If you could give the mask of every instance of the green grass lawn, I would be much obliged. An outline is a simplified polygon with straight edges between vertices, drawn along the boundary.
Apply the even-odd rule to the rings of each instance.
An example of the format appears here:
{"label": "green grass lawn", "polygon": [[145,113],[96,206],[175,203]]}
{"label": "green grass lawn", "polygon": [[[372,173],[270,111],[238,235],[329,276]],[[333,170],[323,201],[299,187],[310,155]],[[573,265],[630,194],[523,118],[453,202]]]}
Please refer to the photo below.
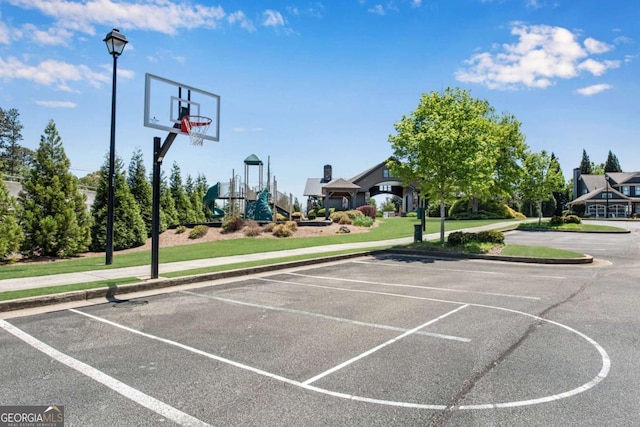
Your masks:
{"label": "green grass lawn", "polygon": [[[160,249],[160,262],[164,263],[266,252],[270,252],[309,247],[344,243],[378,241],[414,236],[414,224],[420,223],[414,218],[388,218],[378,220],[379,225],[366,233],[336,234],[319,237],[268,239],[260,239],[241,237],[237,239],[191,244],[187,246],[179,246]],[[0,266],[0,280],[12,278],[33,277],[48,275],[146,265],[151,265],[151,251],[143,251],[123,254],[114,253],[113,265],[104,265],[104,257],[73,258],[43,263],[20,263]],[[447,231],[492,224],[506,220],[470,220],[466,221],[449,221],[445,223]],[[426,233],[434,233],[439,231],[439,218],[428,218]]]}
{"label": "green grass lawn", "polygon": [[538,258],[576,258],[585,256],[582,254],[566,250],[544,247],[516,245],[506,245],[499,254],[502,255]]}

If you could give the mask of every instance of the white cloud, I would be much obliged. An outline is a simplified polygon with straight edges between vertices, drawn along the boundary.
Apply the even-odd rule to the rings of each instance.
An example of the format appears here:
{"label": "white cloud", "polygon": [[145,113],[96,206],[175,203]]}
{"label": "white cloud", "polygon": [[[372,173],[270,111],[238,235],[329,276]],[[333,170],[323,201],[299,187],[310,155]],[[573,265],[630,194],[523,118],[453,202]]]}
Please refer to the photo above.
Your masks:
{"label": "white cloud", "polygon": [[168,34],[176,34],[181,29],[210,28],[217,28],[224,19],[226,14],[221,6],[208,6],[186,2],[172,2],[165,0],[152,0],[133,2],[116,2],[112,0],[89,0],[79,3],[66,0],[7,0],[10,4],[27,9],[35,9],[56,20],[57,26],[93,35],[97,32],[94,25],[113,26],[123,29],[135,29],[150,30]]}
{"label": "white cloud", "polygon": [[596,76],[600,76],[604,74],[608,69],[613,68],[618,68],[620,65],[620,61],[598,61],[590,58],[582,62],[578,65],[577,69],[581,71],[587,71]]}
{"label": "white cloud", "polygon": [[382,5],[378,4],[373,7],[368,9],[368,12],[371,13],[383,16],[387,13],[386,12],[383,7]]}
{"label": "white cloud", "polygon": [[263,13],[263,18],[262,25],[268,27],[275,27],[284,26],[285,22],[283,17],[280,12],[272,10],[265,10]]}
{"label": "white cloud", "polygon": [[232,25],[239,22],[240,27],[250,32],[254,32],[256,29],[254,25],[245,15],[243,11],[237,11],[229,14],[227,20]]}
{"label": "white cloud", "polygon": [[610,51],[614,47],[608,44],[594,39],[589,37],[590,38],[585,39],[584,44],[588,52],[596,54],[603,53]]}
{"label": "white cloud", "polygon": [[612,89],[612,86],[608,84],[595,84],[597,85],[593,85],[576,90],[576,93],[586,96],[591,96],[597,94],[606,90]]}
{"label": "white cloud", "polygon": [[45,101],[41,100],[43,101],[35,101],[36,104],[47,108],[74,108],[78,105],[76,103],[69,101]]}
{"label": "white cloud", "polygon": [[[85,83],[91,86],[98,87],[111,81],[111,66],[108,71],[102,72],[93,71],[87,65],[77,65],[55,60],[49,60],[43,61],[36,65],[30,65],[23,62],[14,57],[10,57],[6,59],[0,58],[0,79],[5,81],[20,80],[28,80],[44,86],[51,86],[58,90],[65,91],[72,91],[69,83]],[[124,70],[118,69],[118,75],[122,78],[133,78],[133,72],[129,70]]]}
{"label": "white cloud", "polygon": [[411,4],[413,8],[414,7],[420,7],[422,3],[422,0],[412,0]]}
{"label": "white cloud", "polygon": [[35,25],[29,24],[25,24],[22,28],[22,36],[29,38],[34,42],[40,45],[67,45],[73,35],[69,30],[59,27],[52,27],[45,31],[39,30]]}
{"label": "white cloud", "polygon": [[10,44],[10,31],[6,24],[4,22],[0,21],[0,44]]}
{"label": "white cloud", "polygon": [[456,79],[463,82],[481,84],[491,89],[514,89],[521,86],[533,88],[545,88],[555,84],[557,79],[570,79],[578,76],[583,70],[598,76],[604,74],[608,69],[620,67],[620,61],[598,61],[589,57],[590,54],[605,52],[613,48],[609,45],[591,38],[586,39],[583,46],[577,39],[577,35],[564,28],[545,25],[528,26],[516,22],[512,27],[511,34],[518,37],[517,43],[498,46],[496,52],[482,52],[474,55],[465,62],[467,68],[456,71]]}

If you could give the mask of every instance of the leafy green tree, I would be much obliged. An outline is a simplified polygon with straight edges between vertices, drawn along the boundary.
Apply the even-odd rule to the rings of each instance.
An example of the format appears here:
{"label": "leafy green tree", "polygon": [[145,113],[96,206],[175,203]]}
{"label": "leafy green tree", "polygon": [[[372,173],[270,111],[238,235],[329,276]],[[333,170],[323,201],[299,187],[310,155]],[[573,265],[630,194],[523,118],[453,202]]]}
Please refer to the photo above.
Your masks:
{"label": "leafy green tree", "polygon": [[525,142],[525,138],[521,131],[521,124],[514,116],[505,114],[499,120],[495,126],[497,150],[497,156],[495,166],[495,171],[491,193],[504,200],[512,198],[516,191],[521,172],[521,163],[528,148]]}
{"label": "leafy green tree", "polygon": [[87,188],[96,189],[100,183],[101,177],[101,171],[99,170],[90,173],[80,178],[78,182],[80,186],[89,187]]}
{"label": "leafy green tree", "polygon": [[582,159],[579,167],[580,169],[580,173],[583,174],[592,174],[592,163],[589,158],[585,149],[583,149]]}
{"label": "leafy green tree", "polygon": [[[552,151],[550,161],[555,173],[559,175],[561,180],[563,184],[562,187],[552,192],[554,201],[554,209],[551,211],[553,215],[562,216],[563,207],[570,201],[570,193],[567,193],[568,188],[560,166],[559,161]],[[543,208],[543,213],[547,212]]]}
{"label": "leafy green tree", "polygon": [[127,183],[136,202],[139,208],[140,213],[144,222],[147,236],[151,236],[152,228],[152,187],[146,176],[146,169],[144,165],[142,151],[138,148],[134,153],[129,165],[127,177]]}
{"label": "leafy green tree", "polygon": [[432,92],[428,94],[423,94],[416,110],[408,116],[404,116],[395,125],[396,134],[388,136],[395,156],[387,163],[393,176],[400,178],[406,185],[415,184],[419,188],[420,196],[440,203],[440,242],[444,243],[444,226],[447,202],[453,201],[459,194],[463,193],[475,197],[487,193],[494,175],[497,156],[497,149],[494,111],[486,101],[472,98],[468,92],[460,89],[447,88],[443,93]]}
{"label": "leafy green tree", "polygon": [[[114,167],[114,198],[113,247],[116,251],[143,245],[146,241],[146,232],[145,225],[136,202],[126,181],[124,170],[124,164],[121,158],[116,156]],[[109,167],[109,159],[106,155],[105,162],[101,168],[101,179],[97,188],[92,210],[94,223],[91,229],[92,245],[92,251],[104,251],[106,246],[108,199]]]}
{"label": "leafy green tree", "polygon": [[204,221],[208,221],[211,217],[213,213],[208,207],[204,205],[204,197],[208,190],[209,186],[206,178],[203,174],[199,173],[196,178],[195,186],[195,190],[199,192],[203,196],[201,197],[202,205],[202,210]]}
{"label": "leafy green tree", "polygon": [[0,169],[0,260],[4,260],[9,255],[18,251],[24,239],[24,235],[16,217],[16,207],[15,200],[10,194],[3,180],[3,175]]}
{"label": "leafy green tree", "polygon": [[173,165],[169,180],[170,184],[171,193],[174,199],[175,207],[178,214],[178,218],[179,224],[185,224],[198,222],[190,200],[182,181],[180,168],[176,161]]}
{"label": "leafy green tree", "polygon": [[23,126],[19,119],[19,114],[18,110],[13,108],[5,111],[0,107],[0,159],[2,159],[3,169],[8,175],[14,176],[19,175],[22,162],[20,147],[20,142],[23,138],[21,133]]}
{"label": "leafy green tree", "polygon": [[39,255],[65,257],[86,251],[90,242],[91,218],[88,213],[86,205],[86,196],[79,192],[76,179],[69,171],[70,162],[66,155],[59,135],[54,122],[50,121],[45,129],[38,148],[34,165],[24,182],[18,198],[20,206],[20,221],[25,234],[22,250],[28,256]]}
{"label": "leafy green tree", "polygon": [[603,175],[605,172],[605,163],[596,164],[592,162],[591,165],[591,174],[598,175]]}
{"label": "leafy green tree", "polygon": [[622,170],[619,162],[617,158],[612,152],[613,151],[609,150],[607,160],[604,167],[604,173],[615,172],[622,172]]}
{"label": "leafy green tree", "polygon": [[553,158],[544,150],[539,153],[530,152],[526,154],[523,164],[523,172],[521,184],[521,190],[525,198],[535,202],[538,207],[540,225],[542,216],[542,203],[553,198],[553,191],[562,191],[564,184],[564,180],[561,173],[557,173],[560,169],[557,160]]}

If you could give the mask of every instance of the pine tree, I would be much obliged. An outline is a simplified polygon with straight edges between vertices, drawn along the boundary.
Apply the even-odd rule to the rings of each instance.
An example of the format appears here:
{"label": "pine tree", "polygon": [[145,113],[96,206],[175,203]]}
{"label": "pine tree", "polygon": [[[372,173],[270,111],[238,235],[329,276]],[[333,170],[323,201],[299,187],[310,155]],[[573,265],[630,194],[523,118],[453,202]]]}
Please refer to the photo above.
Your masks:
{"label": "pine tree", "polygon": [[91,219],[87,212],[86,196],[78,191],[77,180],[69,171],[70,163],[63,148],[62,143],[54,122],[50,121],[44,131],[33,167],[28,174],[18,198],[21,207],[20,214],[20,222],[25,233],[22,249],[27,256],[39,255],[65,257],[86,251],[90,242]]}
{"label": "pine tree", "polygon": [[197,222],[195,213],[194,212],[189,198],[182,182],[181,174],[179,165],[174,161],[170,177],[170,187],[178,217],[179,224],[188,224]]}
{"label": "pine tree", "polygon": [[[114,165],[114,200],[113,247],[115,251],[143,245],[146,241],[146,228],[137,204],[126,181],[123,160],[117,156]],[[101,178],[96,193],[92,209],[94,224],[91,229],[92,245],[92,251],[104,251],[106,246],[109,170],[108,157],[101,168]]]}
{"label": "pine tree", "polygon": [[613,151],[609,150],[607,160],[605,164],[604,171],[605,173],[614,172],[622,172],[622,170],[619,162],[617,158],[612,152]]}
{"label": "pine tree", "polygon": [[[192,211],[195,223],[202,223],[207,221],[207,216],[206,218],[203,199],[205,194],[206,194],[206,190],[203,191],[202,187],[196,180],[195,183],[189,174],[186,181],[185,189],[190,201]],[[206,178],[205,180],[205,188],[206,186]],[[197,177],[200,179],[200,176]]]}
{"label": "pine tree", "polygon": [[209,208],[204,204],[204,197],[209,189],[206,178],[203,174],[199,173],[196,178],[195,189],[201,195],[200,200],[202,204],[202,215],[204,222],[209,221],[213,214]]}
{"label": "pine tree", "polygon": [[127,181],[133,196],[138,205],[141,215],[145,225],[147,236],[151,236],[152,226],[152,187],[146,177],[146,170],[143,161],[143,156],[141,150],[137,149],[134,153],[129,165]]}
{"label": "pine tree", "polygon": [[164,231],[169,227],[179,225],[178,213],[175,206],[175,201],[165,175],[164,171],[161,171],[160,184],[160,232]]}
{"label": "pine tree", "polygon": [[4,260],[9,255],[18,251],[24,239],[24,235],[16,217],[16,207],[15,200],[10,194],[3,180],[3,175],[0,169],[0,260]]}
{"label": "pine tree", "polygon": [[592,174],[592,164],[587,154],[585,149],[583,149],[582,159],[579,167],[580,169],[581,174]]}
{"label": "pine tree", "polygon": [[15,176],[20,175],[22,163],[22,156],[23,150],[19,143],[23,138],[21,133],[23,126],[19,119],[19,113],[17,109],[4,110],[0,107],[0,157],[3,161],[3,169],[8,175]]}

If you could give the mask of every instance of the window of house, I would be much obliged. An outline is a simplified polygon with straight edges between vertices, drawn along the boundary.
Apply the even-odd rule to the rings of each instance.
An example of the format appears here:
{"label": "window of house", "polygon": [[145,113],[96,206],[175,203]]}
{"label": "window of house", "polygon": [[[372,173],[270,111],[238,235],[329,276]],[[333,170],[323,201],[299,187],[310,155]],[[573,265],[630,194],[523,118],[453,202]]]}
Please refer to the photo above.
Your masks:
{"label": "window of house", "polygon": [[383,169],[382,174],[383,178],[388,178],[390,177],[390,173],[388,169]]}
{"label": "window of house", "polygon": [[622,193],[627,196],[630,195],[629,186],[622,186]]}

